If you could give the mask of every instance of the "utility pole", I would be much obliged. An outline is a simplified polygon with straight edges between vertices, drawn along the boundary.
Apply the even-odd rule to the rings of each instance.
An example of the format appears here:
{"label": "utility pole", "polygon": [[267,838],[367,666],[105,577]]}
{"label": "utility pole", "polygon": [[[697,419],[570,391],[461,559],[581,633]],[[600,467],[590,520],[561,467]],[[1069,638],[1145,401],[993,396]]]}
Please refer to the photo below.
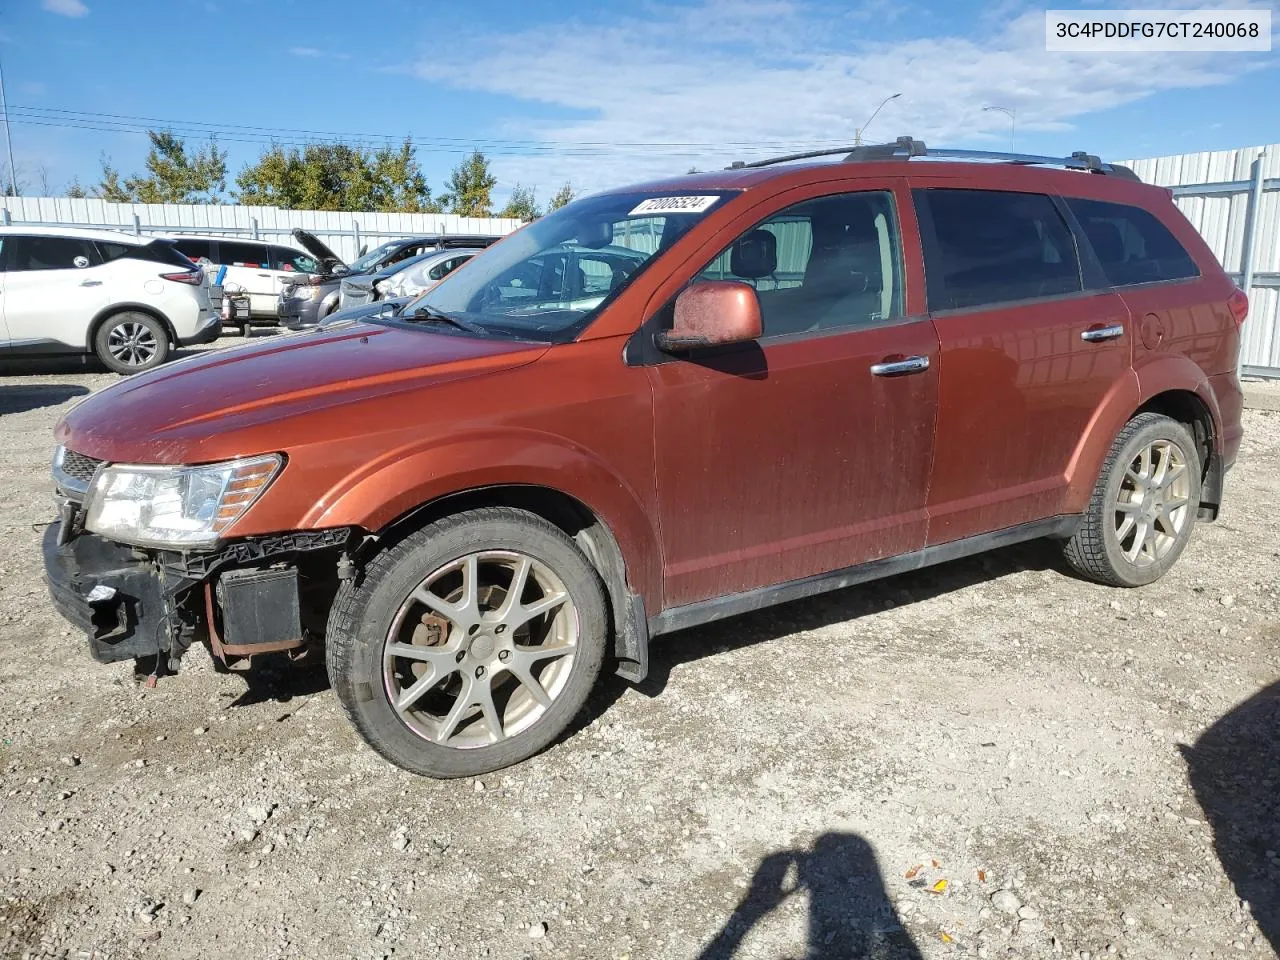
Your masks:
{"label": "utility pole", "polygon": [[10,195],[17,196],[16,177],[16,172],[13,155],[10,123],[5,96],[2,65],[0,65],[0,112],[3,112],[6,143],[7,147],[10,178]]}
{"label": "utility pole", "polygon": [[984,112],[991,111],[995,111],[1004,113],[1010,118],[1011,128],[1011,152],[1016,153],[1016,116],[1014,110],[1006,107],[990,105],[982,107]]}
{"label": "utility pole", "polygon": [[865,123],[855,131],[855,146],[860,146],[862,142],[862,134],[880,111],[888,102],[901,96],[901,93],[896,93],[887,97],[883,100]]}

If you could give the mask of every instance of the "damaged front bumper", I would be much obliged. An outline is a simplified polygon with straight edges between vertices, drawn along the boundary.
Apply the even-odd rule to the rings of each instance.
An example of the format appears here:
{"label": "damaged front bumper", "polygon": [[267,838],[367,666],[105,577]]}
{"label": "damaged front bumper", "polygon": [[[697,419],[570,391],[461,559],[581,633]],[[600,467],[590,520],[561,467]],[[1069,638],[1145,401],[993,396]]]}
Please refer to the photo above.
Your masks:
{"label": "damaged front bumper", "polygon": [[224,662],[263,653],[292,650],[304,646],[308,638],[303,615],[303,582],[299,567],[306,567],[308,582],[315,583],[315,571],[336,571],[336,562],[353,535],[347,527],[234,540],[209,553],[185,553],[135,548],[81,530],[65,515],[48,526],[42,539],[45,574],[53,606],[64,618],[86,634],[92,656],[101,663],[153,658],[173,671],[192,642],[207,641],[214,655]]}

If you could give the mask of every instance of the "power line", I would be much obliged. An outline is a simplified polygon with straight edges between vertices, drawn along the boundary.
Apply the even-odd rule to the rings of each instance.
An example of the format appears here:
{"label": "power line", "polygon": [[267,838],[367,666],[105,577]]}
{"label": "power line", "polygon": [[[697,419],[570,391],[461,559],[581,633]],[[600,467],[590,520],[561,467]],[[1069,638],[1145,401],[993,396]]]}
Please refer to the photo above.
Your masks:
{"label": "power line", "polygon": [[[20,105],[11,105],[7,113],[15,123],[143,134],[156,125],[185,136],[200,136],[240,143],[295,145],[320,142],[338,143],[367,142],[402,143],[407,135],[338,132],[300,128],[272,128],[241,124],[186,120]],[[528,140],[501,138],[463,138],[426,136],[412,138],[414,145],[428,152],[453,152],[481,148],[496,155],[521,156],[542,153],[561,155],[598,156],[629,150],[659,151],[674,158],[703,156],[707,150],[808,148],[847,142],[847,138],[782,141],[638,141]]]}

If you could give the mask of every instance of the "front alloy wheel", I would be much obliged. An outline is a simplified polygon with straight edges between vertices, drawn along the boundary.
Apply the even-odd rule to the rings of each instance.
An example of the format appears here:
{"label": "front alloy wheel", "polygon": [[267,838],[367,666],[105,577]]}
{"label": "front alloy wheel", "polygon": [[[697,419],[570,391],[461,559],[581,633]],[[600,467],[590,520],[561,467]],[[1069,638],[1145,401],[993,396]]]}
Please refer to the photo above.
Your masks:
{"label": "front alloy wheel", "polygon": [[386,695],[403,722],[417,735],[435,744],[458,749],[472,749],[496,743],[529,729],[542,718],[565,689],[577,654],[578,612],[561,580],[543,563],[519,551],[490,550],[470,553],[437,569],[409,594],[392,623],[383,649],[383,679]]}
{"label": "front alloy wheel", "polygon": [[596,571],[569,537],[539,516],[509,507],[464,512],[431,524],[375,556],[358,581],[345,581],[332,608],[325,645],[330,677],[338,697],[360,735],[385,758],[410,771],[436,777],[472,776],[509,766],[541,751],[563,732],[583,704],[600,671],[608,632],[603,586]]}

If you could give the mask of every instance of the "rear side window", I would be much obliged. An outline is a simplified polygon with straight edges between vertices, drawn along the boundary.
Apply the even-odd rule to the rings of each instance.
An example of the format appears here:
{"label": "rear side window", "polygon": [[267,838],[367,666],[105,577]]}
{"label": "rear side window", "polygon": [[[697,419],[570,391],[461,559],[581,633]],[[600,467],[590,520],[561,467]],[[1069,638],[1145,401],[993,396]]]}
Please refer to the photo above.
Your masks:
{"label": "rear side window", "polygon": [[177,250],[172,242],[164,240],[156,240],[144,245],[116,243],[108,241],[97,241],[97,246],[105,262],[111,262],[125,258],[191,269],[193,265],[192,261]]}
{"label": "rear side window", "polygon": [[90,240],[70,237],[14,236],[7,239],[7,270],[13,271],[64,270],[85,268],[98,265],[102,262],[94,243]]}
{"label": "rear side window", "polygon": [[1184,279],[1199,276],[1199,269],[1187,251],[1166,227],[1153,214],[1139,207],[1093,200],[1067,199],[1067,204],[1078,221],[1096,256],[1109,283],[1113,286],[1126,286],[1146,283]]}
{"label": "rear side window", "polygon": [[922,227],[929,309],[933,311],[979,307],[1074,293],[1082,290],[1081,274],[1073,236],[1050,197],[1042,194],[948,189],[920,189],[913,192]]}
{"label": "rear side window", "polygon": [[271,260],[271,269],[289,272],[310,273],[317,273],[320,267],[315,259],[300,251],[285,246],[272,246],[268,248]]}
{"label": "rear side window", "polygon": [[178,239],[173,242],[178,251],[194,261],[204,260],[215,263],[215,254],[212,241],[205,239]]}
{"label": "rear side window", "polygon": [[219,244],[219,256],[218,263],[228,266],[258,268],[268,269],[267,250],[265,246],[241,242],[222,240]]}

